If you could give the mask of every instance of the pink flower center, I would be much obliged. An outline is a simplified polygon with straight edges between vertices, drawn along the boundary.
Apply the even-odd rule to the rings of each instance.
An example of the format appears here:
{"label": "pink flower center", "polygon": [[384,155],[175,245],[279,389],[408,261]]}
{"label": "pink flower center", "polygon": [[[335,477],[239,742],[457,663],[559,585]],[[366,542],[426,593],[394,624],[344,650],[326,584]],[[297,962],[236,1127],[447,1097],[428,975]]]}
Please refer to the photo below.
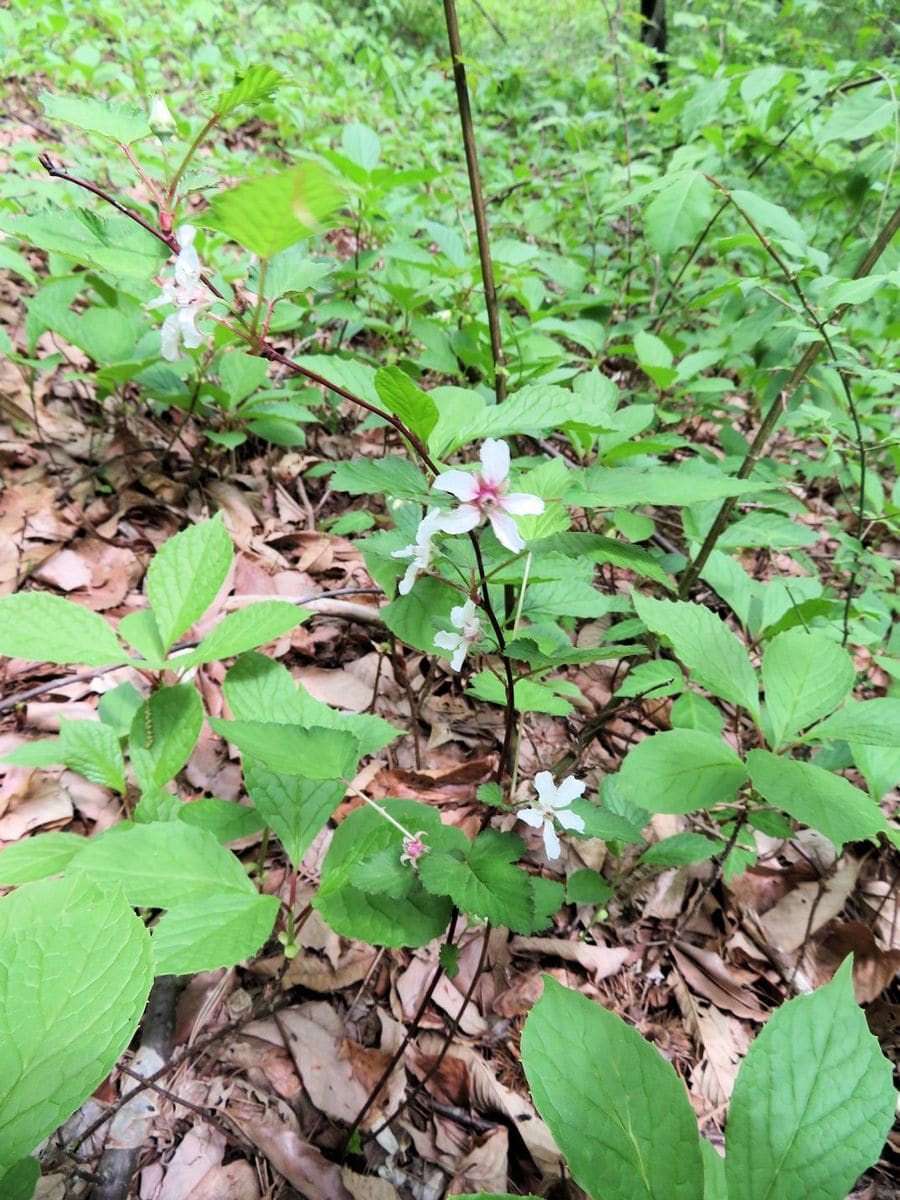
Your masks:
{"label": "pink flower center", "polygon": [[424,843],[417,837],[408,838],[404,843],[404,852],[411,862],[415,862],[424,853],[425,849]]}
{"label": "pink flower center", "polygon": [[503,501],[506,491],[505,481],[494,482],[476,474],[477,490],[472,502],[481,512],[486,513],[498,508],[503,508]]}

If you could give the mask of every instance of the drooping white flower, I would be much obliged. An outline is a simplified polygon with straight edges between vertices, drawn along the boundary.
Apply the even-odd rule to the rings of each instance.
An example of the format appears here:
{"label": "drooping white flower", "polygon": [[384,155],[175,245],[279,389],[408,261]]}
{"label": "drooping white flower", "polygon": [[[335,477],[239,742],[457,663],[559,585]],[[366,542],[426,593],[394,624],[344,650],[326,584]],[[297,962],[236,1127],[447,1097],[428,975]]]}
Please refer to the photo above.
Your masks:
{"label": "drooping white flower", "polygon": [[583,832],[585,828],[584,819],[567,806],[585,791],[586,784],[573,776],[566,776],[558,786],[554,784],[552,773],[543,770],[536,775],[533,782],[538,798],[529,806],[518,811],[516,817],[534,829],[543,828],[543,838],[547,857],[552,860],[560,858],[561,846],[554,825],[555,820],[563,829]]}
{"label": "drooping white flower", "polygon": [[482,471],[472,473],[456,470],[445,471],[435,479],[433,485],[435,489],[451,493],[462,502],[459,507],[443,517],[441,528],[448,533],[468,532],[473,529],[485,518],[489,520],[495,534],[502,545],[514,553],[522,550],[525,544],[511,515],[539,514],[544,511],[544,502],[539,497],[524,493],[509,493],[510,452],[506,443],[498,439],[487,438],[483,443],[480,452]]}
{"label": "drooping white flower", "polygon": [[476,603],[470,598],[464,605],[455,607],[450,612],[450,621],[458,632],[442,631],[435,636],[435,645],[451,653],[451,666],[454,671],[459,671],[470,649],[482,636],[482,623],[476,613]]}
{"label": "drooping white flower", "polygon": [[176,132],[176,122],[164,98],[159,95],[154,95],[152,100],[148,123],[151,130],[155,135],[164,140]]}
{"label": "drooping white flower", "polygon": [[183,225],[176,232],[176,239],[180,248],[173,267],[174,281],[167,280],[161,285],[163,294],[146,305],[149,310],[168,304],[174,305],[177,310],[166,317],[161,330],[161,354],[168,362],[180,359],[180,347],[198,348],[205,340],[196,325],[196,320],[202,308],[210,303],[211,295],[202,281],[202,266],[194,242],[196,231],[191,225]]}
{"label": "drooping white flower", "polygon": [[411,591],[418,574],[429,569],[434,551],[432,539],[442,528],[442,513],[437,509],[430,509],[417,527],[414,543],[392,553],[393,558],[410,558],[411,560],[398,587],[399,594],[405,596]]}

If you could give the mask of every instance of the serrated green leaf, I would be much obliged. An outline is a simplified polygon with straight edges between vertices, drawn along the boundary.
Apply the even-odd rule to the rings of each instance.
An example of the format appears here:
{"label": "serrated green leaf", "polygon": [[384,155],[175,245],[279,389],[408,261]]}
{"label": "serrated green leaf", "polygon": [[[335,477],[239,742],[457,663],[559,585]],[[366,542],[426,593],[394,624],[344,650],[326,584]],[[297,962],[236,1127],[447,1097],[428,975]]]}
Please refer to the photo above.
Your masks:
{"label": "serrated green leaf", "polygon": [[209,717],[209,725],[224,738],[239,748],[244,754],[256,759],[275,772],[312,779],[336,779],[354,774],[359,752],[358,742],[350,733],[321,727],[302,728],[293,724],[247,720],[228,721]]}
{"label": "serrated green leaf", "polygon": [[118,826],[90,840],[70,866],[68,874],[90,879],[100,886],[112,888],[120,887],[127,901],[135,907],[168,908],[204,900],[214,894],[255,894],[253,885],[238,859],[221,845],[213,834],[180,821],[167,821],[123,827]]}
{"label": "serrated green leaf", "polygon": [[96,613],[61,597],[42,592],[21,592],[0,598],[0,654],[53,664],[82,664],[88,666],[116,665],[127,662],[128,657],[108,623]]}
{"label": "serrated green leaf", "polygon": [[163,916],[153,930],[152,947],[155,971],[159,975],[184,975],[233,966],[250,958],[257,952],[271,934],[280,906],[277,896],[249,894],[217,894],[172,907]]}
{"label": "serrated green leaf", "polygon": [[759,483],[734,478],[717,471],[692,470],[688,462],[673,466],[656,464],[650,469],[622,466],[615,467],[597,466],[589,468],[584,472],[580,483],[570,490],[566,497],[569,502],[584,507],[615,507],[633,505],[686,505],[759,491]]}
{"label": "serrated green leaf", "polygon": [[236,73],[234,85],[220,96],[215,106],[215,112],[221,117],[227,116],[238,107],[245,104],[253,104],[261,100],[269,99],[283,82],[283,76],[281,72],[266,64],[254,64],[242,73]]}
{"label": "serrated green leaf", "polygon": [[604,904],[613,896],[614,890],[598,871],[588,868],[573,872],[566,881],[566,898],[569,903],[580,904]]}
{"label": "serrated green leaf", "polygon": [[416,385],[400,368],[392,366],[378,370],[375,376],[375,387],[384,406],[401,420],[425,442],[437,423],[439,415],[437,406],[428,394]]}
{"label": "serrated green leaf", "polygon": [[155,554],[147,573],[146,590],[164,649],[168,650],[174,641],[200,618],[212,602],[225,580],[233,558],[232,543],[221,517],[218,515],[210,520],[200,522],[168,539]]}
{"label": "serrated green leaf", "polygon": [[747,778],[747,770],[738,755],[720,739],[700,730],[677,729],[654,734],[635,745],[624,759],[617,778],[619,790],[627,800],[652,812],[682,814],[736,800],[737,790]]}
{"label": "serrated green leaf", "polygon": [[557,533],[529,548],[536,554],[557,553],[578,559],[583,556],[596,563],[608,563],[633,571],[640,576],[654,581],[671,590],[673,586],[671,579],[655,558],[646,550],[602,535],[576,532]]}
{"label": "serrated green leaf", "polygon": [[34,1149],[80,1105],[109,1072],[132,1038],[148,996],[152,979],[149,935],[116,888],[104,889],[91,880],[66,878],[29,884],[0,900],[0,1171]]}
{"label": "serrated green leaf", "polygon": [[257,811],[277,836],[294,867],[299,868],[304,856],[314,840],[334,812],[344,795],[345,787],[340,781],[307,779],[292,775],[279,774],[249,757],[244,763],[244,778],[247,791]]}
{"label": "serrated green leaf", "polygon": [[[540,712],[564,717],[573,711],[572,705],[551,686],[528,679],[518,679],[514,685],[514,699],[516,712]],[[484,671],[473,676],[465,693],[498,705],[506,705],[506,691],[503,682],[490,672]]]}
{"label": "serrated green leaf", "polygon": [[670,722],[673,728],[695,729],[704,731],[719,738],[724,728],[724,719],[720,710],[707,699],[695,692],[688,690],[675,700],[670,711]]}
{"label": "serrated green leaf", "polygon": [[900,699],[885,697],[861,702],[850,701],[838,711],[809,730],[802,740],[811,742],[818,741],[841,740],[869,745],[893,748],[900,748]]}
{"label": "serrated green leaf", "polygon": [[644,215],[646,232],[654,251],[667,261],[675,251],[691,244],[704,226],[712,211],[713,187],[700,172],[688,171],[673,176],[660,190],[648,205]]}
{"label": "serrated green leaf", "polygon": [[461,911],[524,934],[535,932],[533,901],[527,874],[520,868],[513,865],[524,852],[524,843],[514,835],[485,829],[465,851],[456,854],[431,852],[420,861],[420,877],[425,888],[434,895],[448,895]]}
{"label": "serrated green leaf", "polygon": [[60,744],[66,766],[93,782],[123,794],[125,790],[124,760],[118,736],[112,728],[98,721],[77,721],[60,717]]}
{"label": "serrated green leaf", "polygon": [[830,983],[811,994],[791,999],[773,1014],[751,1046],[738,1074],[729,1110],[725,1170],[729,1200],[843,1200],[859,1176],[878,1159],[894,1117],[895,1098],[891,1069],[853,996],[851,960],[847,958]]}
{"label": "serrated green leaf", "polygon": [[190,685],[177,685],[163,688],[152,694],[136,713],[132,723],[129,744],[131,764],[138,782],[143,791],[162,787],[177,775],[187,762],[199,736],[203,720],[203,707],[196,690]]}
{"label": "serrated green leaf", "polygon": [[649,630],[668,639],[671,643],[675,654],[691,672],[693,680],[721,698],[741,706],[759,719],[758,683],[745,648],[719,617],[703,606],[680,601],[656,600],[634,592],[633,597],[637,613]]}
{"label": "serrated green leaf", "polygon": [[110,727],[121,737],[128,734],[135,714],[143,702],[143,698],[133,684],[126,682],[115,687],[106,692],[100,697],[97,710],[101,721]]}
{"label": "serrated green leaf", "polygon": [[747,765],[753,787],[770,803],[804,824],[824,834],[840,852],[845,843],[874,837],[879,832],[888,832],[888,825],[878,806],[870,797],[843,778],[812,764],[782,758],[764,750],[752,750],[747,757]]}
{"label": "serrated green leaf", "polygon": [[429,485],[425,475],[410,461],[393,455],[377,459],[356,459],[338,464],[331,478],[331,485],[334,489],[354,495],[387,494],[394,498],[421,500],[428,495]]}
{"label": "serrated green leaf", "polygon": [[119,635],[140,653],[145,661],[151,665],[153,669],[161,669],[165,657],[165,653],[154,616],[150,609],[142,609],[126,614],[119,622]]}
{"label": "serrated green leaf", "polygon": [[62,764],[64,760],[61,744],[59,738],[45,738],[25,743],[0,758],[0,762],[21,766],[34,767],[42,767]]}
{"label": "serrated green leaf", "polygon": [[779,239],[783,239],[793,247],[802,250],[806,248],[807,242],[806,236],[801,225],[783,206],[772,202],[755,193],[743,190],[734,190],[731,194],[731,199],[761,227]]}
{"label": "serrated green leaf", "polygon": [[383,849],[355,865],[350,873],[350,882],[356,888],[366,894],[377,894],[397,900],[405,898],[412,889],[416,879],[408,864],[402,863],[395,847]]}
{"label": "serrated green leaf", "polygon": [[62,211],[49,211],[30,214],[0,212],[0,229],[44,250],[68,256],[76,261],[109,273],[117,279],[136,279],[144,282],[156,274],[169,255],[169,249],[129,218],[115,216],[100,218],[90,210]]}
{"label": "serrated green leaf", "polygon": [[234,802],[209,797],[205,797],[196,801],[180,804],[177,810],[177,818],[189,824],[206,830],[214,835],[221,843],[225,844],[250,836],[264,828],[266,822],[254,807],[250,807]]}
{"label": "serrated green leaf", "polygon": [[841,140],[862,141],[895,121],[896,101],[891,95],[883,94],[881,83],[860,89],[838,101],[819,131],[817,141],[821,147],[832,141]]}
{"label": "serrated green leaf", "polygon": [[765,718],[771,732],[770,747],[777,751],[789,738],[835,708],[847,696],[855,681],[855,668],[847,651],[822,633],[798,627],[779,634],[767,645],[763,658],[761,672],[765,698]]}
{"label": "serrated green leaf", "polygon": [[522,1061],[536,1104],[567,1161],[574,1179],[593,1196],[632,1200],[703,1200],[703,1173],[696,1120],[682,1082],[656,1049],[613,1012],[544,976],[544,993],[527,1018],[522,1036]]}
{"label": "serrated green leaf", "polygon": [[243,247],[265,259],[324,228],[324,221],[343,203],[343,194],[333,177],[317,163],[309,161],[284,171],[252,179],[215,195],[209,210],[196,219],[204,226],[219,230]]}
{"label": "serrated green leaf", "polygon": [[[371,807],[363,807],[350,814],[336,831],[322,866],[321,885],[313,904],[333,930],[345,936],[391,947],[424,945],[444,932],[453,907],[447,897],[429,895],[417,879],[403,900],[365,893],[351,884],[351,875],[355,864],[386,848],[395,849],[398,859],[402,851],[403,834]],[[443,827],[437,812],[429,806],[406,800],[379,801],[392,817],[412,833],[423,831],[430,847],[440,847]]]}
{"label": "serrated green leaf", "polygon": [[150,131],[148,116],[138,108],[79,96],[59,96],[44,90],[37,96],[47,117],[54,121],[60,121],[101,135],[123,144],[130,144],[149,135]]}
{"label": "serrated green leaf", "polygon": [[177,659],[178,666],[184,667],[233,657],[270,642],[293,629],[311,615],[310,611],[286,601],[269,600],[260,601],[226,615],[202,641],[198,647],[187,655]]}
{"label": "serrated green leaf", "polygon": [[45,878],[63,872],[71,861],[86,845],[85,838],[72,834],[59,832],[42,834],[21,840],[0,851],[0,886],[13,886]]}
{"label": "serrated green leaf", "polygon": [[723,849],[723,843],[717,842],[700,834],[689,832],[682,832],[663,839],[650,847],[641,857],[641,864],[668,867],[677,867],[708,860]]}

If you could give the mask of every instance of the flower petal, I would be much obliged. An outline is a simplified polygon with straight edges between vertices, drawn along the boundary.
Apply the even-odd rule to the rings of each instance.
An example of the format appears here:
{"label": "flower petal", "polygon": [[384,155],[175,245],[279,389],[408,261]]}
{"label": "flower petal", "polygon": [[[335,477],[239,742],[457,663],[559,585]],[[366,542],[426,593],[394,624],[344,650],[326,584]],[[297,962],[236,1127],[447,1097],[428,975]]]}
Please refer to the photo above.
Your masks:
{"label": "flower petal", "polygon": [[544,844],[548,859],[554,860],[560,858],[561,854],[561,848],[559,839],[553,827],[552,823],[549,819],[544,822],[543,836]]}
{"label": "flower petal", "polygon": [[475,476],[460,470],[450,470],[437,476],[433,482],[432,487],[437,490],[451,493],[462,501],[471,501],[477,495],[478,487]]}
{"label": "flower petal", "polygon": [[414,560],[409,565],[403,577],[398,586],[398,591],[400,595],[404,596],[410,593],[418,576],[419,564]]}
{"label": "flower petal", "polygon": [[451,668],[455,671],[460,671],[462,667],[469,649],[469,644],[465,639],[461,639],[460,644],[457,648],[450,661]]}
{"label": "flower petal", "polygon": [[440,648],[452,653],[456,651],[459,645],[463,640],[459,634],[448,631],[440,631],[435,635],[434,644]]}
{"label": "flower petal", "polygon": [[166,317],[160,330],[161,342],[161,356],[167,361],[174,362],[180,359],[181,330],[177,314],[173,313]]}
{"label": "flower petal", "polygon": [[510,493],[502,499],[501,506],[506,512],[518,515],[538,515],[544,512],[545,504],[543,499],[528,493]]}
{"label": "flower petal", "polygon": [[502,483],[508,478],[510,465],[510,452],[506,443],[498,439],[488,438],[483,442],[480,452],[484,480],[490,484],[495,486]]}
{"label": "flower petal", "polygon": [[525,543],[519,532],[513,519],[501,511],[493,510],[489,517],[492,528],[498,540],[507,549],[515,554],[525,548]]}
{"label": "flower petal", "polygon": [[478,508],[471,504],[463,504],[451,512],[443,514],[440,525],[440,531],[450,534],[469,532],[477,526],[481,519],[481,514]]}
{"label": "flower petal", "polygon": [[585,826],[585,821],[580,815],[569,809],[555,811],[555,818],[564,829],[579,832],[584,832]]}
{"label": "flower petal", "polygon": [[551,772],[547,771],[541,771],[533,778],[533,785],[537,793],[541,805],[545,808],[549,809],[554,807],[556,796],[556,789]]}
{"label": "flower petal", "polygon": [[568,776],[561,781],[556,790],[556,798],[554,802],[554,807],[564,807],[576,798],[582,796],[586,788],[586,782],[578,779],[574,776]]}
{"label": "flower petal", "polygon": [[533,828],[540,828],[543,824],[545,819],[542,813],[533,808],[525,808],[517,812],[516,818]]}

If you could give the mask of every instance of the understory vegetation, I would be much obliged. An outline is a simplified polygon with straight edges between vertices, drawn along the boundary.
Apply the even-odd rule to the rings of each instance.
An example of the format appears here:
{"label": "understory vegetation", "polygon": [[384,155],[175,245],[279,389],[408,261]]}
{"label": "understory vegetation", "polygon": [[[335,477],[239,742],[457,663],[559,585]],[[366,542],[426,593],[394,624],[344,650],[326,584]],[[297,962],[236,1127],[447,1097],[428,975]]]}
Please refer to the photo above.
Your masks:
{"label": "understory vegetation", "polygon": [[576,1196],[619,1200],[877,1200],[895,1195],[898,1147],[891,1065],[900,1029],[897,787],[900,782],[897,370],[900,121],[891,5],[803,0],[691,3],[405,0],[268,4],[11,0],[0,12],[6,52],[0,137],[0,1169],[2,1199],[215,1200]]}

